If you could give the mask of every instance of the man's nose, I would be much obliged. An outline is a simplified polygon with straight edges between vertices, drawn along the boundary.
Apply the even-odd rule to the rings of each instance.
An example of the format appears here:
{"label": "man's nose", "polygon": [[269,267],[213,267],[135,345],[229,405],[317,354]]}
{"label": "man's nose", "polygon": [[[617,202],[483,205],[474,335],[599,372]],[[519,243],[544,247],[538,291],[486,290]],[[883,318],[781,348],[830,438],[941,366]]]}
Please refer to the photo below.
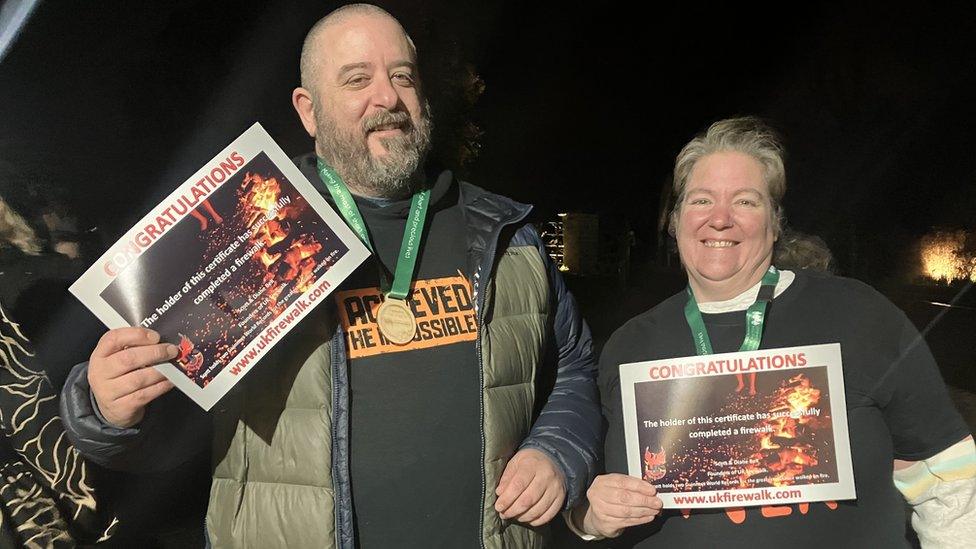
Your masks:
{"label": "man's nose", "polygon": [[373,89],[372,102],[374,106],[383,108],[387,110],[393,110],[399,102],[399,96],[395,87],[388,77],[376,78]]}

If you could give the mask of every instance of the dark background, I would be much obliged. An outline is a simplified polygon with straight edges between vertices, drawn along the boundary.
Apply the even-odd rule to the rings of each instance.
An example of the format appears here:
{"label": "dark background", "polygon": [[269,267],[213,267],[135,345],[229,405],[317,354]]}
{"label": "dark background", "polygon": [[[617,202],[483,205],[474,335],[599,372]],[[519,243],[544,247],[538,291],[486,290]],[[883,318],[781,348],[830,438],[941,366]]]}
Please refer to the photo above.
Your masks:
{"label": "dark background", "polygon": [[[634,9],[587,2],[536,3],[403,1],[381,3],[402,20],[420,46],[422,69],[428,77],[470,63],[487,85],[471,115],[483,132],[481,157],[462,171],[473,182],[538,206],[542,213],[585,211],[626,218],[644,241],[653,241],[660,192],[680,146],[713,120],[737,114],[765,115],[784,135],[788,151],[787,217],[796,228],[823,236],[843,266],[870,273],[903,251],[903,238],[920,234],[935,225],[971,224],[976,200],[976,158],[971,147],[976,138],[976,48],[972,48],[976,14],[971,5],[902,8],[888,4],[843,7],[805,3],[708,7],[695,5]],[[318,2],[181,2],[42,3],[0,66],[0,179],[58,186],[111,241],[170,189],[251,124],[259,120],[291,155],[312,149],[290,105],[290,92],[298,81],[298,56],[305,31],[334,4]]]}
{"label": "dark background", "polygon": [[[422,73],[435,106],[441,142],[451,140],[462,116],[482,130],[479,157],[460,170],[469,181],[537,206],[537,220],[565,210],[601,214],[601,223],[633,228],[637,242],[625,291],[603,279],[570,279],[599,343],[622,321],[683,287],[683,277],[673,264],[663,268],[657,222],[674,155],[686,141],[716,119],[744,113],[764,116],[782,132],[788,150],[786,212],[792,227],[823,237],[835,255],[841,273],[873,283],[905,310],[926,336],[951,384],[976,390],[976,303],[968,284],[940,287],[903,282],[916,267],[914,240],[934,227],[973,228],[976,205],[976,104],[976,12],[970,3],[901,6],[881,2],[848,6],[815,2],[702,4],[688,3],[635,7],[589,2],[539,3],[405,0],[379,3],[401,20],[420,48]],[[339,4],[318,2],[183,0],[133,3],[111,0],[95,2],[41,2],[0,65],[0,193],[20,210],[51,195],[71,209],[92,241],[85,267],[150,208],[256,120],[290,153],[295,156],[313,148],[290,105],[302,39],[313,22]],[[47,326],[61,355],[50,366],[60,372],[86,357],[100,328],[69,302],[60,301],[64,284],[34,285],[30,300],[15,312]],[[186,486],[163,479],[145,490],[155,501],[128,501],[131,528],[162,531],[195,519],[202,502],[163,503],[187,494]],[[475,106],[463,105],[455,82],[470,69],[484,81],[485,89]],[[951,310],[931,303],[955,303]],[[205,482],[205,472],[189,480]]]}

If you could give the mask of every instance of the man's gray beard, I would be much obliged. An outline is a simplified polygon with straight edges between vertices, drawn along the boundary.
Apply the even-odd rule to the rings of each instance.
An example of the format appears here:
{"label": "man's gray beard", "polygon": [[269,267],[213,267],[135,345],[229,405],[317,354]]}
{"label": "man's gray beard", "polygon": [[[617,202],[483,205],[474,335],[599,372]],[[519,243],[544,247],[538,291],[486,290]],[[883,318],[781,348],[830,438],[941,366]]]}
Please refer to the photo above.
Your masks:
{"label": "man's gray beard", "polygon": [[[363,120],[361,135],[343,133],[336,128],[336,124],[324,113],[317,113],[317,145],[327,163],[335,170],[350,189],[361,194],[384,198],[400,198],[412,194],[422,178],[416,176],[421,168],[430,147],[432,126],[429,116],[429,108],[425,103],[420,122],[415,125],[406,111],[382,112]],[[383,158],[374,158],[362,136],[368,134],[368,130],[389,122],[404,123],[404,135],[385,138],[381,142],[388,152]]]}

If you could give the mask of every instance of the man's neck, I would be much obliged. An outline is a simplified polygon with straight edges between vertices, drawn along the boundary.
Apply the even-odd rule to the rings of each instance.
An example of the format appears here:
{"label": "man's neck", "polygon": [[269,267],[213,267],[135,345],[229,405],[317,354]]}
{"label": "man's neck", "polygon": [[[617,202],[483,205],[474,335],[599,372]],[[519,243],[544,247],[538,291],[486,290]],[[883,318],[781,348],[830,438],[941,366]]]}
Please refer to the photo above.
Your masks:
{"label": "man's neck", "polygon": [[400,199],[387,198],[383,197],[371,197],[367,196],[357,195],[354,192],[354,197],[359,198],[367,202],[373,206],[381,208],[388,206],[392,204],[400,201]]}
{"label": "man's neck", "polygon": [[357,185],[346,183],[347,187],[354,196],[362,198],[375,203],[392,202],[406,199],[411,197],[419,186],[414,182],[404,189],[393,192],[386,193],[373,188],[366,188]]}
{"label": "man's neck", "polygon": [[363,198],[375,203],[390,202],[401,200],[411,197],[417,189],[421,189],[422,178],[419,174],[415,173],[411,178],[410,184],[401,189],[388,189],[386,193],[383,189],[377,189],[374,187],[365,186],[352,179],[348,179],[340,173],[341,180],[346,186],[350,193],[357,197]]}
{"label": "man's neck", "polygon": [[364,198],[370,200],[394,200],[399,197],[383,196],[375,190],[366,188],[353,181],[343,178],[343,182],[346,186],[350,193],[357,197]]}

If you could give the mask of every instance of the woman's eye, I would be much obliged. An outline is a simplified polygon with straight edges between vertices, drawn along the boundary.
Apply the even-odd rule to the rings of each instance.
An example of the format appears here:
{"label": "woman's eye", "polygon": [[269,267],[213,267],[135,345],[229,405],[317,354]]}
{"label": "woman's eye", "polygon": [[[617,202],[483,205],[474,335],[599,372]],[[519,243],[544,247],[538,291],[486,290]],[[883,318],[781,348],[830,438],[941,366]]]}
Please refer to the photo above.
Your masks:
{"label": "woman's eye", "polygon": [[744,197],[739,199],[738,202],[742,205],[755,208],[762,207],[766,204],[766,200],[763,198],[757,196],[755,197]]}

